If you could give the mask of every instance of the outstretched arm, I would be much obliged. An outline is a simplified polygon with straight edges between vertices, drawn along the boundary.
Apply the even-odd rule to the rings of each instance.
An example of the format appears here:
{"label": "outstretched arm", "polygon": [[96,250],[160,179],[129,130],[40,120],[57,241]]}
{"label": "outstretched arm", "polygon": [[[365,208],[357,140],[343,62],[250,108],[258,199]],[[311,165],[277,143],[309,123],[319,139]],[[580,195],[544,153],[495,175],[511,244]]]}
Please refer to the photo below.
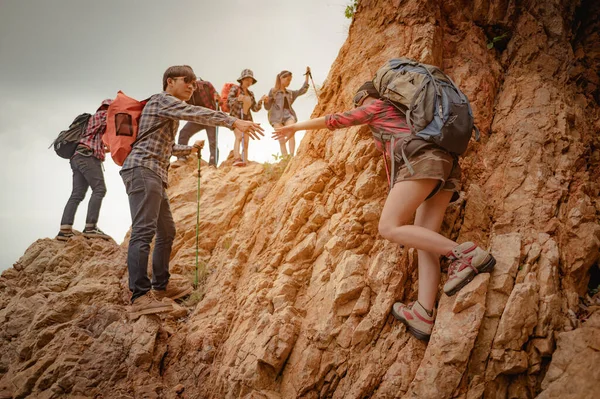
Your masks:
{"label": "outstretched arm", "polygon": [[272,138],[279,140],[283,139],[286,141],[294,135],[296,131],[303,130],[309,130],[322,129],[327,127],[325,117],[318,118],[296,123],[291,125],[275,128],[275,132],[273,133]]}

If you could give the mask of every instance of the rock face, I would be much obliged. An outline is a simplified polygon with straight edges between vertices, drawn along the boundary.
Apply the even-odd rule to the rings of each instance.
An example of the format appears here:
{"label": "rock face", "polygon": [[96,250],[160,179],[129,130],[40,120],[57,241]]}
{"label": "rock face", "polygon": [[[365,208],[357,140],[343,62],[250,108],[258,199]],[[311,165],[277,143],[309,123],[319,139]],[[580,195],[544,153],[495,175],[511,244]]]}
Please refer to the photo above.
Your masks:
{"label": "rock face", "polygon": [[[593,398],[599,390],[600,313],[595,306],[582,313],[580,298],[586,295],[591,268],[598,268],[600,233],[599,79],[600,7],[596,1],[573,2],[556,0],[513,2],[503,1],[361,0],[347,39],[322,90],[314,117],[350,108],[353,91],[389,58],[404,55],[443,67],[470,98],[482,137],[461,160],[463,195],[447,212],[443,233],[460,242],[472,239],[490,248],[498,262],[492,274],[479,276],[451,299],[440,293],[436,324],[429,345],[415,339],[389,314],[393,302],[416,298],[416,251],[400,248],[377,235],[378,220],[387,191],[384,165],[374,148],[367,128],[309,132],[290,164],[202,168],[199,253],[200,287],[188,301],[167,316],[144,316],[133,323],[125,318],[128,296],[124,246],[77,237],[65,244],[48,239],[36,241],[19,261],[0,278],[0,397],[209,398]],[[171,171],[170,197],[178,231],[171,262],[171,271],[192,279],[195,272],[196,181],[194,160]]]}

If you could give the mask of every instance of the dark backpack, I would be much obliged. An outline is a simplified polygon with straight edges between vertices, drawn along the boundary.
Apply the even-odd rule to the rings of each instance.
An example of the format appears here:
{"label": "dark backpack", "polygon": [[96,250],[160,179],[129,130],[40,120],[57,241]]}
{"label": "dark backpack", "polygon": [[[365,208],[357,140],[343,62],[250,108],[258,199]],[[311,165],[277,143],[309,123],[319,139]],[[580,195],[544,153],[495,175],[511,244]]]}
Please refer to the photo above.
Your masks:
{"label": "dark backpack", "polygon": [[474,125],[473,116],[470,104],[467,98],[452,80],[438,68],[434,66],[420,63],[407,58],[397,58],[389,61],[381,68],[377,72],[373,80],[373,84],[381,96],[387,99],[399,109],[406,114],[406,119],[412,133],[418,137],[434,143],[455,155],[460,155],[466,151],[473,130],[475,130],[477,141],[479,137],[479,131]]}
{"label": "dark backpack", "polygon": [[[210,83],[201,79],[197,79],[197,86],[193,93],[191,98],[187,102],[192,105],[200,106],[211,109],[215,109],[215,102],[213,98],[212,90],[210,88]],[[210,99],[211,103],[206,103],[205,99]]]}
{"label": "dark backpack", "polygon": [[67,130],[61,131],[58,136],[50,146],[49,148],[53,146],[56,153],[61,157],[69,160],[74,154],[82,136],[85,133],[91,114],[85,113],[76,117]]}

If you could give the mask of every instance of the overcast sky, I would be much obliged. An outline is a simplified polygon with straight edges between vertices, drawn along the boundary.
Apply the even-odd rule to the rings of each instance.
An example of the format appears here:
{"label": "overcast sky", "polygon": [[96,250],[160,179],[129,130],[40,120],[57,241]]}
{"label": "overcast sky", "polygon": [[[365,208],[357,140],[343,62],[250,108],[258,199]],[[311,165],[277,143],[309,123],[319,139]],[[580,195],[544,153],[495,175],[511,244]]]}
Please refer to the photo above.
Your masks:
{"label": "overcast sky", "polygon": [[[199,77],[212,82],[219,91],[223,83],[237,79],[244,68],[252,68],[258,83],[252,87],[257,99],[273,86],[276,74],[283,69],[291,70],[294,75],[290,88],[295,89],[302,85],[304,68],[311,65],[316,86],[322,84],[346,37],[350,21],[343,16],[347,0],[195,0],[94,1],[88,0],[0,0],[0,177],[0,271],[10,267],[36,239],[56,236],[61,216],[72,187],[72,174],[68,161],[58,157],[48,146],[60,131],[68,127],[73,118],[83,112],[93,113],[103,98],[114,97],[118,89],[135,98],[143,99],[162,90],[162,73],[171,65],[190,64]],[[98,226],[120,242],[130,225],[128,202],[118,168],[108,157],[104,166],[107,190]],[[262,162],[268,161],[280,150],[277,142],[267,137],[259,142],[251,142],[248,159]],[[308,119],[317,101],[312,89],[293,104],[300,120]],[[233,145],[233,135],[228,129],[219,128],[220,161],[226,157]],[[84,226],[89,192],[78,211],[74,227],[80,231]],[[255,119],[270,131],[265,110],[255,114]],[[197,134],[194,139],[205,138],[205,131]]]}

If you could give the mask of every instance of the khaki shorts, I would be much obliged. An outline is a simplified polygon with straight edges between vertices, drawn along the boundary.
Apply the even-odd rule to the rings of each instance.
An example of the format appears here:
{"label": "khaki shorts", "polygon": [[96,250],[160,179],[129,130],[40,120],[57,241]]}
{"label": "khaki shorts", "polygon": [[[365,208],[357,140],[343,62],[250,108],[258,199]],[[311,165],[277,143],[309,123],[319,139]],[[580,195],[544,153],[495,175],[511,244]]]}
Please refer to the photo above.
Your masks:
{"label": "khaki shorts", "polygon": [[397,170],[395,176],[395,183],[402,181],[426,179],[435,179],[441,181],[427,198],[428,199],[432,197],[440,191],[451,191],[453,194],[450,202],[454,202],[458,199],[461,186],[460,181],[461,171],[460,166],[453,156],[441,149],[433,146],[429,146],[420,150],[408,157],[410,164],[414,171],[412,175],[403,161],[400,153],[396,153]]}

